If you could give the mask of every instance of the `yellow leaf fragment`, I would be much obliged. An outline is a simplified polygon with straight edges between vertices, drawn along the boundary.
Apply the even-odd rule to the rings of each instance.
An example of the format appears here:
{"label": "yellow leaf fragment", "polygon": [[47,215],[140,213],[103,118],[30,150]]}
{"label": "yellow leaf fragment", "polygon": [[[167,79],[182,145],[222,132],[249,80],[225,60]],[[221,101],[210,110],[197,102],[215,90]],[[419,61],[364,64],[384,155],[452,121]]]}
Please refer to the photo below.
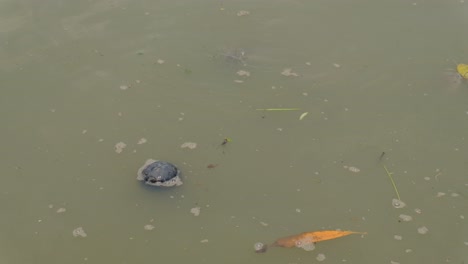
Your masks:
{"label": "yellow leaf fragment", "polygon": [[457,71],[463,78],[468,79],[468,64],[457,64]]}

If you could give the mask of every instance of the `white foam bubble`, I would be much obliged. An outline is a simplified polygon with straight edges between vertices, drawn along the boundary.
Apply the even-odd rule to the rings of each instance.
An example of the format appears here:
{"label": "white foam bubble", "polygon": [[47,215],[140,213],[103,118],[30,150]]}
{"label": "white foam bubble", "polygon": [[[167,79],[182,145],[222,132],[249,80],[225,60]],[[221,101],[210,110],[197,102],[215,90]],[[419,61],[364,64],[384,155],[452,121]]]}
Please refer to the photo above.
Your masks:
{"label": "white foam bubble", "polygon": [[324,254],[320,253],[321,254],[318,254],[316,258],[318,262],[319,261],[323,261],[327,258],[326,257]]}
{"label": "white foam bubble", "polygon": [[311,251],[315,249],[315,245],[314,241],[310,238],[307,238],[307,237],[296,241],[296,247],[304,249],[306,251]]}
{"label": "white foam bubble", "polygon": [[83,238],[87,237],[87,235],[83,228],[84,227],[79,227],[75,229],[72,232],[73,236],[76,237],[83,237]]}
{"label": "white foam bubble", "polygon": [[191,208],[190,212],[195,216],[199,216],[201,210],[200,207],[193,207],[195,208]]}
{"label": "white foam bubble", "polygon": [[239,70],[236,74],[240,76],[248,77],[250,76],[250,72],[243,70]]}
{"label": "white foam bubble", "polygon": [[143,144],[147,142],[147,139],[146,138],[143,138],[139,139],[140,140],[136,143],[139,144]]}
{"label": "white foam bubble", "polygon": [[115,152],[119,154],[122,152],[127,145],[123,142],[119,142],[115,144],[114,149],[115,147]]}
{"label": "white foam bubble", "polygon": [[407,205],[402,201],[397,199],[392,199],[392,203],[393,207],[398,208],[403,208]]}
{"label": "white foam bubble", "polygon": [[245,10],[242,10],[238,12],[237,15],[237,16],[241,17],[242,16],[247,16],[251,13],[250,12]]}
{"label": "white foam bubble", "polygon": [[285,68],[281,73],[281,75],[291,77],[298,77],[299,75],[295,72],[293,72],[291,68]]}
{"label": "white foam bubble", "polygon": [[427,227],[423,226],[421,228],[420,226],[417,230],[419,234],[425,234],[429,231]]}
{"label": "white foam bubble", "polygon": [[184,143],[179,147],[184,148],[195,149],[197,147],[197,143],[193,142],[186,142]]}
{"label": "white foam bubble", "polygon": [[154,229],[156,227],[154,225],[148,224],[144,226],[144,229],[149,231]]}
{"label": "white foam bubble", "polygon": [[412,216],[407,215],[403,214],[400,214],[399,218],[403,221],[407,222],[412,221]]}

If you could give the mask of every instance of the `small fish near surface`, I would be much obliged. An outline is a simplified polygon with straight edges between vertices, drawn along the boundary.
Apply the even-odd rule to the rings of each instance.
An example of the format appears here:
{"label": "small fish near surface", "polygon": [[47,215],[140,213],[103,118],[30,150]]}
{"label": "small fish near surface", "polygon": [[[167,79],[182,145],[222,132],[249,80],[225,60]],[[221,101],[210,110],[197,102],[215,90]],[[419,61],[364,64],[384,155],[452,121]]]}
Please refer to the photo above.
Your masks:
{"label": "small fish near surface", "polygon": [[[359,234],[363,235],[368,233],[364,232],[346,231],[337,230],[324,230],[322,231],[306,232],[295,235],[290,236],[277,239],[277,240],[270,245],[272,247],[283,247],[288,248],[295,247],[302,248],[307,251],[313,250],[315,247],[315,243],[322,241],[334,239],[346,236],[353,234]],[[257,244],[256,251],[257,253],[261,253],[266,252],[267,246],[268,245],[264,245],[261,249]]]}

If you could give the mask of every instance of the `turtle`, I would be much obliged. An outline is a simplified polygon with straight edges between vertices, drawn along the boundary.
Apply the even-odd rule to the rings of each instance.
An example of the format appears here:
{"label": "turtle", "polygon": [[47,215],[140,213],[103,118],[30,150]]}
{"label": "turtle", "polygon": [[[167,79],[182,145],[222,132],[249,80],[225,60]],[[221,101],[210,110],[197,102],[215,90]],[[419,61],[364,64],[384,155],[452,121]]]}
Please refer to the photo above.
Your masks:
{"label": "turtle", "polygon": [[148,159],[142,167],[140,167],[137,173],[137,180],[143,181],[146,185],[169,187],[182,185],[183,183],[180,178],[180,170],[176,166],[169,162],[151,159]]}

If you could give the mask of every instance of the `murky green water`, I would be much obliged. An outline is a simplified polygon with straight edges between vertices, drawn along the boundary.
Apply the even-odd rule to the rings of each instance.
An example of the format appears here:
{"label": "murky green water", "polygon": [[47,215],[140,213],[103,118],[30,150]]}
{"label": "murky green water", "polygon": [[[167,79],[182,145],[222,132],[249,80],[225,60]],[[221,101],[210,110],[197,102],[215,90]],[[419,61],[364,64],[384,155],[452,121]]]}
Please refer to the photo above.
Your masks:
{"label": "murky green water", "polygon": [[[282,1],[143,1],[1,0],[0,5],[0,111],[2,148],[0,191],[0,263],[318,263],[317,256],[323,254],[327,263],[468,263],[468,174],[466,160],[468,153],[468,82],[453,83],[456,63],[468,63],[468,3],[459,0],[393,1],[354,0]],[[280,237],[325,228],[369,232],[364,236],[355,235],[318,243],[314,251],[273,247],[264,254],[254,253],[254,242],[270,243]],[[147,188],[136,180],[136,170],[149,158],[168,160],[181,168],[185,185],[172,189]],[[404,208],[393,208],[391,199],[398,198],[384,165],[392,175]],[[256,111],[260,108],[300,108],[296,111]],[[81,226],[87,237],[74,237],[72,231]],[[185,141],[198,143],[196,149],[180,148]],[[400,214],[413,217],[411,221],[400,220]],[[197,217],[190,210],[201,208]],[[233,139],[221,147],[224,138]]]}

